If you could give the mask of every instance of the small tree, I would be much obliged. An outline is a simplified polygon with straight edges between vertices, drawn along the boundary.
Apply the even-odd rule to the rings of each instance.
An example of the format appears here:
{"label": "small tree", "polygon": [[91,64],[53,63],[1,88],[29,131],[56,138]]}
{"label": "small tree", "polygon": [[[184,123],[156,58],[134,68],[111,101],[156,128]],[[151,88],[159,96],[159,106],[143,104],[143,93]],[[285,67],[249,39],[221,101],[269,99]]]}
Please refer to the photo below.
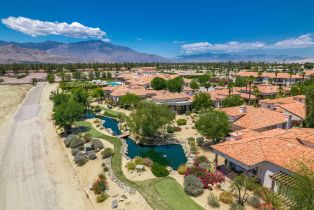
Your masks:
{"label": "small tree", "polygon": [[55,79],[55,75],[52,73],[48,73],[47,76],[47,78],[46,78],[49,83],[54,83]]}
{"label": "small tree", "polygon": [[310,128],[314,128],[314,89],[312,88],[308,88],[306,95],[306,101],[305,99],[306,109],[306,117],[304,123],[305,127]]}
{"label": "small tree", "polygon": [[203,185],[202,182],[199,178],[194,175],[189,175],[184,178],[184,190],[186,194],[193,196],[199,196],[204,193]]}
{"label": "small tree", "polygon": [[259,188],[256,178],[247,176],[245,174],[241,174],[234,177],[233,178],[231,182],[231,188],[236,191],[237,191],[237,202],[238,204],[243,206],[247,200],[249,195],[248,194],[248,190],[251,189],[257,189]]}
{"label": "small tree", "polygon": [[229,97],[227,97],[222,101],[223,107],[227,107],[238,106],[242,105],[244,102],[242,98],[240,97],[242,96],[236,95],[232,95]]}
{"label": "small tree", "polygon": [[198,90],[199,88],[199,86],[196,80],[192,80],[190,84],[190,86],[193,90],[194,91]]}
{"label": "small tree", "polygon": [[155,90],[163,90],[167,88],[167,81],[164,79],[160,77],[155,77],[151,82],[151,87]]}
{"label": "small tree", "polygon": [[207,109],[212,107],[213,103],[211,99],[209,94],[207,93],[200,93],[196,95],[195,95],[193,99],[192,106],[194,109],[199,110]]}
{"label": "small tree", "polygon": [[123,107],[127,109],[127,108],[136,106],[140,101],[141,100],[139,96],[136,95],[131,93],[127,93],[127,94],[121,97],[119,101],[119,104],[123,106]]}
{"label": "small tree", "polygon": [[167,85],[168,90],[171,92],[182,92],[183,87],[184,83],[183,78],[178,76],[179,77],[177,77],[173,79],[168,80]]}
{"label": "small tree", "polygon": [[198,120],[196,121],[195,125],[197,130],[203,135],[212,138],[213,142],[217,143],[218,142],[227,136],[230,129],[229,128],[229,121],[228,117],[225,113],[218,111],[213,110],[206,113],[200,115]]}

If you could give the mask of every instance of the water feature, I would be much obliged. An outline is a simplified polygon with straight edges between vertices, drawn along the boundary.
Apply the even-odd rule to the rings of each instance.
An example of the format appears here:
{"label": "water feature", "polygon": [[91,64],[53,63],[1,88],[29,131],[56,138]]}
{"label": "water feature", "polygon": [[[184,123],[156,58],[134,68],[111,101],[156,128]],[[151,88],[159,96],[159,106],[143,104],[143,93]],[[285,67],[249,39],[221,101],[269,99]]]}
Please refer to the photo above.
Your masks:
{"label": "water feature", "polygon": [[[127,156],[131,157],[129,158],[133,158],[136,156],[142,156],[146,154],[151,153],[159,154],[163,157],[165,158],[168,163],[168,165],[172,167],[173,169],[177,169],[180,164],[186,163],[187,159],[183,150],[182,146],[178,144],[151,146],[147,146],[136,144],[134,140],[130,138],[125,138],[126,142],[128,146],[128,152]],[[104,127],[109,128],[117,135],[121,135],[121,132],[118,125],[118,121],[112,118],[106,117],[101,117],[101,119],[105,120],[104,125]]]}
{"label": "water feature", "polygon": [[117,82],[111,81],[113,82],[107,82],[109,86],[117,86],[123,84],[121,82]]}

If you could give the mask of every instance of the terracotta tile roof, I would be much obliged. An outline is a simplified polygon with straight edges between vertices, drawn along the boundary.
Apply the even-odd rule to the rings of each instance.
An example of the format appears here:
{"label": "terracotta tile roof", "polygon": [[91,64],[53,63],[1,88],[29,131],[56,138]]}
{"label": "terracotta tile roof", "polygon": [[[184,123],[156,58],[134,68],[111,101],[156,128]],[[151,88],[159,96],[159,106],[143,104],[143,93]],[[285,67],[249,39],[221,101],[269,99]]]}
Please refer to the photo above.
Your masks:
{"label": "terracotta tile roof", "polygon": [[[314,129],[305,129],[296,128],[288,130],[283,130],[271,131],[276,133],[269,133],[265,136],[261,135],[260,137],[247,138],[233,141],[228,141],[218,144],[211,146],[216,150],[238,161],[243,163],[248,166],[252,166],[261,162],[267,161],[279,166],[280,166],[289,170],[293,170],[291,167],[291,162],[297,160],[305,160],[310,159],[314,157],[314,148],[307,146],[300,142],[298,138],[307,138],[314,142]],[[309,167],[314,168],[314,164]]]}
{"label": "terracotta tile roof", "polygon": [[152,99],[156,101],[174,100],[181,101],[186,101],[190,100],[190,96],[187,95],[183,93],[174,93],[166,91],[156,91],[156,95],[152,96]]}
{"label": "terracotta tile roof", "polygon": [[240,110],[240,106],[238,106],[234,107],[222,108],[221,111],[225,112],[228,116],[235,117],[239,116],[241,117],[234,122],[232,123],[235,125],[241,127],[244,129],[248,129],[255,130],[284,123],[286,122],[286,120],[284,114],[271,110],[263,108],[258,108],[250,106],[246,106],[246,113],[242,113]]}
{"label": "terracotta tile roof", "polygon": [[[268,95],[277,94],[279,91],[279,86],[268,84],[262,84],[260,85],[255,85],[261,93],[262,94]],[[249,88],[246,89],[245,87],[241,87],[236,89],[240,92],[249,93]],[[290,90],[290,88],[288,87],[283,87],[283,90],[287,92],[291,91]],[[253,92],[253,88],[251,88],[251,92]]]}
{"label": "terracotta tile roof", "polygon": [[[279,72],[277,74],[277,78],[276,75],[274,72],[263,72],[261,77],[267,77],[275,79],[274,78],[290,79],[290,75],[289,73]],[[252,76],[256,78],[258,77],[258,73],[257,72],[245,71],[241,71],[237,73],[236,72],[236,76],[247,77]],[[299,79],[304,78],[300,75],[295,74],[297,75],[292,75],[291,78]]]}
{"label": "terracotta tile roof", "polygon": [[297,116],[303,119],[305,119],[306,115],[306,113],[305,104],[298,102],[293,102],[295,103],[291,103],[279,105],[279,107],[291,113],[292,114]]}
{"label": "terracotta tile roof", "polygon": [[[229,96],[228,88],[222,87],[217,88],[216,86],[215,90],[210,91],[208,92],[210,95],[212,100],[222,100]],[[237,92],[234,88],[233,91],[232,90],[231,95],[238,95],[245,99],[247,99],[249,98],[249,94]],[[256,98],[252,93],[251,96],[251,100],[255,99]]]}

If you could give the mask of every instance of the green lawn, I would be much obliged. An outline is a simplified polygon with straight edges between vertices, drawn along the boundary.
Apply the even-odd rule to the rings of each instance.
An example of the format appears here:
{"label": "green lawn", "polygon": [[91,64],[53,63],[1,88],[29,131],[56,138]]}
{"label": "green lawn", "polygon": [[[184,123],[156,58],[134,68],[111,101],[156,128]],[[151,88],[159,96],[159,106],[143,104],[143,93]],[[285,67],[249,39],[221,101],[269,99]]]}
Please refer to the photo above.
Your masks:
{"label": "green lawn", "polygon": [[92,134],[96,138],[101,138],[113,144],[114,146],[114,154],[112,160],[112,168],[114,173],[122,182],[126,183],[134,188],[142,194],[153,209],[158,210],[185,210],[204,209],[193,201],[189,196],[185,195],[182,186],[173,179],[168,177],[164,178],[156,178],[148,180],[137,182],[132,181],[126,178],[123,173],[122,168],[122,158],[120,153],[122,144],[120,140],[114,137],[105,135],[94,129],[90,123],[82,121],[75,122],[75,126],[83,127],[85,131]]}

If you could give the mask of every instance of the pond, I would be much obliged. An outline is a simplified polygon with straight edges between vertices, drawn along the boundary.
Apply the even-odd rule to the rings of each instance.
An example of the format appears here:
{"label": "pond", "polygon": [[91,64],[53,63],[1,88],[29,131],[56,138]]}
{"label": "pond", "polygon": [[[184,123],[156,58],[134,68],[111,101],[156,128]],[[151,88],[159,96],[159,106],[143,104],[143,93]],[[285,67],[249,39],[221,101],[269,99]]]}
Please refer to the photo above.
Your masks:
{"label": "pond", "polygon": [[109,86],[117,86],[123,84],[120,82],[107,82]]}
{"label": "pond", "polygon": [[[177,169],[179,165],[186,163],[187,159],[183,150],[182,146],[178,144],[165,145],[155,146],[147,146],[136,144],[134,140],[130,138],[125,138],[126,142],[128,146],[128,153],[127,155],[131,158],[138,156],[146,157],[147,156],[153,159],[159,160],[164,158],[163,163],[164,163],[170,166],[174,169]],[[104,127],[109,128],[116,134],[120,136],[121,132],[118,126],[118,121],[112,118],[106,117],[101,117],[101,119],[105,120],[104,125]]]}

